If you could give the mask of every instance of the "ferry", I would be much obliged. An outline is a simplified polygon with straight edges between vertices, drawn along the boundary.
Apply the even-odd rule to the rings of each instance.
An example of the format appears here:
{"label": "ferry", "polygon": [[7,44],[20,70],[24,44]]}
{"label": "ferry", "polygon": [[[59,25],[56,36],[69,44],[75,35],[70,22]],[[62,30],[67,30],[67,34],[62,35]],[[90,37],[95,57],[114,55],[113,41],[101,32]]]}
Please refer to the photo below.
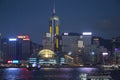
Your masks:
{"label": "ferry", "polygon": [[32,63],[34,64],[29,64],[25,67],[29,70],[40,70],[40,64]]}

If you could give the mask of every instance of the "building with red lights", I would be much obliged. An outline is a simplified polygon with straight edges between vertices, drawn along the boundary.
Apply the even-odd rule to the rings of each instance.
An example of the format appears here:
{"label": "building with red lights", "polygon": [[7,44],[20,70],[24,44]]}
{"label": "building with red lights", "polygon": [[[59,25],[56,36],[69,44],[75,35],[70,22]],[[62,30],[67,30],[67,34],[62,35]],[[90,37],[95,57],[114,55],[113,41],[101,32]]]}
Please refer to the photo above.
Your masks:
{"label": "building with red lights", "polygon": [[17,56],[19,60],[27,60],[30,56],[30,37],[27,35],[21,35],[23,36],[19,35],[21,36],[17,36],[18,41],[17,42],[17,52],[18,56]]}

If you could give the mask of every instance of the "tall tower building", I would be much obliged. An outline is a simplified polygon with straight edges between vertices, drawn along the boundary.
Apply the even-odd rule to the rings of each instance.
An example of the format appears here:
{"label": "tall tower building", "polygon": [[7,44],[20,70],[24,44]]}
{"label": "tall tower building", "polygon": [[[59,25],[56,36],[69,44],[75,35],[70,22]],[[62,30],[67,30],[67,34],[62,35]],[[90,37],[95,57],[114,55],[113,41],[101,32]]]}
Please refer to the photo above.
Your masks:
{"label": "tall tower building", "polygon": [[52,16],[51,15],[50,20],[49,31],[51,35],[51,46],[53,50],[54,51],[58,51],[59,49],[59,36],[60,32],[59,27],[60,26],[59,22],[59,18],[56,14],[55,8],[55,4],[54,4]]}

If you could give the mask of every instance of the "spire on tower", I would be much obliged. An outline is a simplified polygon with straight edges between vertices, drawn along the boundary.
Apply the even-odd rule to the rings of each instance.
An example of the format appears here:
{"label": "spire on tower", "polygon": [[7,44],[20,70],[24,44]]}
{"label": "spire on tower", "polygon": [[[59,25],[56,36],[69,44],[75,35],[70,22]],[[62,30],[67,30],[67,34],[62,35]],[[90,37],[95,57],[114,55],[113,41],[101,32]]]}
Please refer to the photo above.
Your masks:
{"label": "spire on tower", "polygon": [[55,0],[54,1],[53,10],[53,14],[57,13],[56,12],[55,7]]}

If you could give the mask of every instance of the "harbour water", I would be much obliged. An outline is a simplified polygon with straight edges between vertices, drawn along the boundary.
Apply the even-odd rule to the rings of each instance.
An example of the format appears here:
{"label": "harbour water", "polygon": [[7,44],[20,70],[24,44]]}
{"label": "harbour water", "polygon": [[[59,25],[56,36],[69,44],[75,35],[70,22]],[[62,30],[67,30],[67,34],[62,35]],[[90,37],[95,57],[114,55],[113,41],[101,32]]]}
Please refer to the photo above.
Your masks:
{"label": "harbour water", "polygon": [[[39,70],[29,70],[25,68],[8,68],[0,69],[0,80],[81,80],[80,75],[86,73],[84,74],[99,73],[100,71],[100,70],[96,68],[90,68],[86,67],[88,68],[84,67],[86,68],[42,68]],[[120,71],[112,71],[110,75],[112,76],[114,80],[120,80]]]}

